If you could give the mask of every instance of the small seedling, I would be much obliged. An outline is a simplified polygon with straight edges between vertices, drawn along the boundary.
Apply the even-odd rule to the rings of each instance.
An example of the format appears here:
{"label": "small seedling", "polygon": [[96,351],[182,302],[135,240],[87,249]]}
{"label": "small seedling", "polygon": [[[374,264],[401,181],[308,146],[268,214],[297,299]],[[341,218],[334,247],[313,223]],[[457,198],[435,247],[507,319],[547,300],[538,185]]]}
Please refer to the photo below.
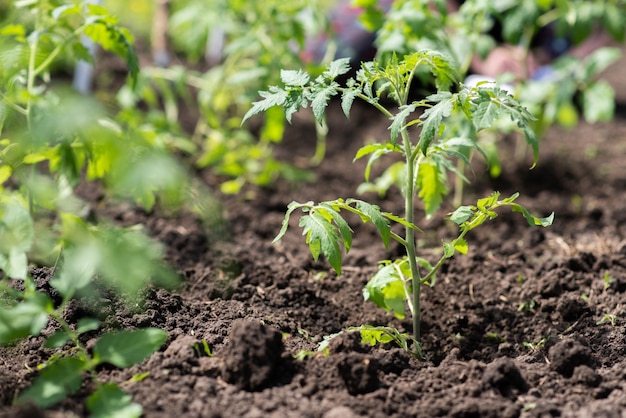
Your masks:
{"label": "small seedling", "polygon": [[493,332],[490,332],[486,335],[488,339],[493,341],[497,343],[502,343],[506,341],[506,339],[501,335],[497,333]]}
{"label": "small seedling", "polygon": [[206,340],[202,340],[199,342],[195,342],[192,346],[198,357],[212,357],[212,352]]}
{"label": "small seedling", "polygon": [[534,300],[530,299],[530,300],[524,302],[519,305],[518,310],[518,311],[523,312],[534,312],[535,306],[536,306],[536,302]]}
{"label": "small seedling", "polygon": [[600,320],[596,322],[597,325],[601,325],[605,323],[610,323],[611,326],[615,326],[617,320],[617,316],[614,314],[605,313]]}
{"label": "small seedling", "polygon": [[545,346],[550,337],[547,337],[543,338],[537,342],[523,342],[522,345],[527,348],[534,352],[537,351]]}
{"label": "small seedling", "polygon": [[[468,87],[457,83],[458,75],[447,57],[435,51],[423,50],[400,59],[395,58],[383,67],[375,61],[362,63],[354,78],[350,78],[343,87],[335,80],[351,70],[347,59],[333,60],[322,74],[314,79],[304,71],[282,70],[281,77],[284,87],[273,86],[260,93],[262,100],[255,102],[243,120],[277,106],[283,107],[288,122],[295,112],[310,105],[316,120],[322,124],[328,103],[333,96],[341,95],[341,108],[348,118],[355,99],[362,100],[379,110],[390,121],[388,142],[364,145],[357,153],[355,159],[369,157],[364,178],[369,181],[372,164],[388,153],[399,153],[404,159],[401,175],[401,189],[404,199],[404,217],[383,211],[376,205],[352,198],[321,202],[289,203],[281,229],[274,242],[278,241],[286,233],[291,215],[298,209],[303,213],[299,223],[314,259],[323,254],[337,274],[341,273],[344,251],[349,251],[352,244],[352,229],[341,214],[348,212],[375,226],[386,249],[393,239],[405,249],[406,257],[381,262],[379,270],[362,291],[365,298],[402,320],[407,305],[413,322],[413,353],[420,356],[420,300],[422,285],[434,286],[436,273],[446,260],[458,253],[466,254],[468,250],[467,233],[489,220],[497,218],[497,209],[507,207],[522,214],[530,225],[549,226],[554,216],[538,219],[516,202],[517,194],[501,200],[498,192],[478,200],[476,204],[458,207],[448,218],[459,227],[458,237],[443,243],[441,256],[434,264],[418,255],[416,234],[422,231],[415,223],[416,199],[421,200],[427,219],[436,214],[449,188],[447,177],[448,171],[457,172],[450,158],[464,158],[464,148],[481,148],[472,140],[476,132],[490,127],[503,116],[512,119],[518,126],[537,157],[538,145],[529,123],[533,118],[514,98],[498,87]],[[438,91],[420,100],[410,100],[411,83],[418,71],[431,73]],[[464,136],[461,132],[453,138],[443,134],[456,128],[449,117],[454,114],[463,116],[471,122],[472,132]],[[411,345],[397,329],[391,339],[403,347]],[[383,95],[393,100],[397,107],[392,112],[380,103]],[[379,333],[381,343],[389,341],[388,327]],[[402,226],[405,232],[401,235],[391,229],[392,222]],[[413,129],[419,129],[418,140],[411,140]]]}
{"label": "small seedling", "polygon": [[603,276],[603,291],[606,292],[610,287],[613,282],[613,278],[609,271],[606,271]]}

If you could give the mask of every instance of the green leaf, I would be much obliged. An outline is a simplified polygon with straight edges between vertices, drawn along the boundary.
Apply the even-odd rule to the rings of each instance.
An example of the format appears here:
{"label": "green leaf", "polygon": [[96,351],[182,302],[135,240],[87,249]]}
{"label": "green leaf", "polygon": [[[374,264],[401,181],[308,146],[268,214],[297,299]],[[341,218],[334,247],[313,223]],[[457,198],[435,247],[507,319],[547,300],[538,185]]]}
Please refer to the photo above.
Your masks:
{"label": "green leaf", "polygon": [[440,92],[436,95],[430,95],[427,99],[431,101],[438,102],[433,106],[425,111],[422,116],[423,123],[420,135],[419,145],[420,149],[425,155],[428,148],[438,132],[443,119],[449,117],[453,109],[452,96],[451,92]]}
{"label": "green leaf", "polygon": [[610,121],[613,117],[615,110],[615,92],[612,86],[607,82],[603,80],[598,80],[589,85],[583,92],[583,108],[585,120],[590,123],[594,123],[602,121]]}
{"label": "green leaf", "polygon": [[328,211],[332,217],[333,221],[337,226],[343,240],[344,247],[346,252],[350,250],[352,242],[352,234],[353,232],[349,225],[343,218],[340,213],[335,210],[329,203],[323,203],[319,205],[328,210]]}
{"label": "green leaf", "polygon": [[399,332],[396,328],[392,327],[381,326],[361,325],[362,326],[348,329],[351,331],[359,331],[361,335],[362,343],[374,346],[378,343],[385,343],[394,342],[401,348],[406,351],[409,351],[409,341],[411,341],[415,344],[418,344],[412,337],[405,333]]}
{"label": "green leaf", "polygon": [[350,204],[352,203],[356,203],[356,209],[361,212],[363,221],[367,222],[368,220],[372,222],[378,230],[386,249],[388,249],[391,232],[389,221],[383,214],[378,206],[356,199],[349,199],[346,203]]}
{"label": "green leaf", "polygon": [[374,302],[377,306],[393,313],[396,318],[401,319],[405,318],[405,310],[406,292],[404,282],[404,278],[399,275],[394,262],[383,267],[372,277],[363,290],[364,299]]}
{"label": "green leaf", "polygon": [[360,91],[355,89],[350,89],[342,91],[341,106],[343,111],[346,117],[349,118],[350,111],[352,106],[355,99],[360,93]]}
{"label": "green leaf", "polygon": [[323,77],[327,78],[332,80],[341,75],[348,73],[350,70],[350,58],[341,58],[328,63],[327,70],[323,72]]}
{"label": "green leaf", "polygon": [[443,196],[447,194],[446,182],[442,175],[441,169],[432,159],[424,159],[419,165],[417,176],[417,186],[419,190],[418,195],[424,204],[425,210],[427,217],[432,216],[439,208],[443,201]]}
{"label": "green leaf", "polygon": [[409,222],[404,218],[398,216],[391,213],[385,212],[381,214],[390,220],[412,229],[419,232],[423,232],[421,229],[414,224]]}
{"label": "green leaf", "polygon": [[474,210],[472,206],[461,206],[454,211],[450,216],[450,219],[458,225],[460,225],[467,221],[473,214]]}
{"label": "green leaf", "polygon": [[362,343],[367,344],[374,346],[378,343],[388,343],[394,341],[394,338],[388,333],[384,327],[373,327],[369,328],[361,327],[359,328],[362,340]]}
{"label": "green leaf", "polygon": [[48,323],[48,314],[53,308],[52,301],[44,294],[38,292],[13,307],[0,307],[0,345],[7,344],[19,339],[31,336],[37,336]]}
{"label": "green leaf", "polygon": [[406,119],[416,108],[416,104],[412,104],[408,105],[400,106],[400,111],[394,116],[391,124],[389,128],[391,132],[390,136],[393,144],[397,143],[397,138],[400,133],[404,127]]}
{"label": "green leaf", "polygon": [[135,330],[125,330],[109,333],[102,336],[97,340],[93,348],[94,354],[94,358],[99,364],[104,363],[108,363],[120,368],[126,368],[139,363],[147,358],[162,347],[168,336],[167,332],[156,328],[146,328]]}
{"label": "green leaf", "polygon": [[102,385],[93,393],[88,398],[86,404],[92,418],[138,418],[143,414],[143,409],[141,405],[132,402],[131,396],[121,390],[117,384],[113,383],[107,383]]}
{"label": "green leaf", "polygon": [[480,95],[483,99],[478,104],[472,115],[472,121],[477,131],[492,127],[495,121],[501,117],[501,109],[497,102],[493,101],[489,95],[485,93],[484,94],[480,94],[482,89],[478,89]]}
{"label": "green leaf", "polygon": [[265,111],[274,106],[280,106],[284,105],[288,97],[288,93],[284,90],[277,87],[270,87],[270,91],[260,91],[259,95],[264,99],[259,101],[254,102],[252,107],[244,116],[241,123],[243,125],[246,121],[246,120],[255,115],[264,111]]}
{"label": "green leaf", "polygon": [[361,158],[366,155],[371,155],[366,166],[364,176],[366,181],[369,181],[371,170],[373,163],[377,161],[380,157],[391,152],[402,152],[401,148],[397,145],[388,141],[387,143],[383,144],[377,144],[379,143],[365,145],[358,150],[353,162]]}
{"label": "green leaf", "polygon": [[513,212],[518,212],[522,213],[524,217],[527,221],[530,226],[539,226],[546,227],[552,225],[554,218],[554,213],[553,213],[547,217],[541,218],[533,216],[527,209],[520,205],[516,204],[511,204]]}
{"label": "green leaf", "polygon": [[277,236],[273,239],[272,244],[277,243],[284,235],[288,229],[290,217],[294,210],[303,206],[313,205],[313,202],[308,202],[307,204],[303,205],[297,202],[293,201],[288,205],[282,224],[281,228]]}
{"label": "green leaf", "polygon": [[68,396],[78,391],[82,382],[82,373],[86,363],[78,358],[74,357],[68,357],[57,360],[44,369],[40,376],[36,378],[32,386],[25,390],[18,399],[18,404],[24,404],[27,402],[31,402],[43,409],[48,408],[63,400]]}
{"label": "green leaf", "polygon": [[337,274],[341,274],[342,260],[342,255],[339,243],[340,239],[335,228],[327,218],[317,211],[312,211],[310,215],[306,215],[301,218],[299,224],[303,229],[303,235],[306,235],[306,241],[315,260],[319,259],[319,254],[323,254]]}
{"label": "green leaf", "polygon": [[337,94],[336,86],[330,85],[332,86],[325,86],[321,88],[318,88],[314,91],[312,100],[311,101],[311,108],[315,117],[316,121],[321,124],[323,120],[325,110],[331,97]]}
{"label": "green leaf", "polygon": [[454,241],[454,249],[460,253],[464,255],[467,254],[468,250],[468,245],[467,241],[464,238],[460,238]]}
{"label": "green leaf", "polygon": [[308,83],[310,79],[309,75],[305,72],[301,70],[281,70],[280,74],[281,80],[284,84],[288,86],[303,87]]}

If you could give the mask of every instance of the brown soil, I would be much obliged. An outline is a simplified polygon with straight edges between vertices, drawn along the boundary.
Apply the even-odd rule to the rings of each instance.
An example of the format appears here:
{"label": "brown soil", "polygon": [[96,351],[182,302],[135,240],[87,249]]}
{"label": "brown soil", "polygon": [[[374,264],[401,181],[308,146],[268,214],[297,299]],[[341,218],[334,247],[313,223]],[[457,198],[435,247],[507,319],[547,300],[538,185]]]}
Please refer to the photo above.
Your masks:
{"label": "brown soil", "polygon": [[[423,350],[428,360],[419,361],[395,346],[362,346],[357,335],[345,334],[332,341],[329,357],[311,356],[300,362],[292,357],[301,350],[315,350],[322,337],[359,324],[390,325],[409,332],[410,320],[397,321],[361,297],[362,288],[376,268],[377,261],[403,254],[395,245],[386,252],[370,225],[355,225],[354,247],[345,259],[345,274],[337,278],[324,261],[313,262],[295,223],[279,245],[271,245],[289,201],[325,200],[353,196],[362,178],[363,162],[351,163],[355,152],[370,137],[385,138],[387,122],[372,110],[358,105],[350,121],[346,121],[335,103],[331,108],[328,158],[316,169],[317,182],[298,186],[281,182],[267,189],[250,189],[243,196],[222,196],[224,220],[223,231],[207,230],[190,215],[147,214],[129,206],[101,206],[96,210],[124,225],[144,223],[153,236],[167,244],[168,258],[185,280],[179,291],[148,290],[144,310],[139,312],[117,305],[104,306],[106,326],[136,327],[155,326],[168,330],[169,338],[163,349],[138,366],[125,370],[102,368],[97,376],[102,380],[119,382],[145,410],[145,417],[579,417],[623,417],[626,410],[626,200],[626,112],[623,104],[612,124],[582,125],[571,131],[553,128],[542,142],[540,161],[534,171],[510,158],[516,145],[512,139],[503,140],[502,152],[506,167],[499,179],[488,179],[480,165],[464,200],[468,204],[496,189],[507,195],[520,191],[520,201],[538,216],[556,212],[555,224],[548,229],[530,228],[520,216],[506,213],[470,235],[470,253],[446,262],[435,286],[423,292]],[[89,387],[45,413],[11,407],[12,399],[36,377],[32,370],[50,356],[39,336],[0,350],[0,416],[85,416],[84,402]],[[299,165],[313,154],[314,138],[311,119],[300,114],[278,153]],[[420,242],[424,257],[435,259],[438,241],[453,238],[454,228],[438,219],[421,224],[427,231]],[[386,210],[401,214],[402,201],[394,190],[384,199],[366,195]],[[90,311],[78,302],[70,307],[65,317],[77,319]],[[623,62],[613,74],[623,101]],[[39,268],[32,273],[42,286],[46,286],[49,270]],[[212,350],[212,358],[192,347],[204,339]],[[132,383],[132,375],[149,372],[147,379]],[[215,186],[216,178],[201,172],[205,181]],[[615,315],[615,324],[601,320],[608,314]]]}

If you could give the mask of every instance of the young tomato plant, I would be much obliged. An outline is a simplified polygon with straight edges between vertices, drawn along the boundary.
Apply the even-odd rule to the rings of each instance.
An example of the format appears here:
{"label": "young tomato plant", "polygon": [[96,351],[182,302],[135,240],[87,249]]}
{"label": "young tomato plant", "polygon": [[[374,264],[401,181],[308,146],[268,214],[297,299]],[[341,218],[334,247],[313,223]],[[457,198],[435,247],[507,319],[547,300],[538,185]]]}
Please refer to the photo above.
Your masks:
{"label": "young tomato plant", "polygon": [[[458,147],[477,147],[477,143],[461,138],[450,138],[445,132],[455,128],[449,125],[449,116],[456,110],[464,114],[475,131],[485,129],[504,116],[513,119],[533,149],[536,160],[538,151],[536,138],[529,124],[533,117],[512,97],[498,87],[482,88],[460,87],[460,92],[453,92],[458,75],[448,58],[433,50],[422,50],[399,61],[394,57],[383,67],[375,61],[363,63],[357,73],[342,86],[335,79],[349,71],[348,60],[342,59],[331,62],[323,74],[313,79],[304,71],[281,71],[284,87],[274,86],[260,93],[263,99],[254,103],[245,118],[275,106],[283,106],[288,121],[297,110],[310,105],[316,121],[322,121],[329,99],[340,94],[342,108],[347,117],[355,99],[364,100],[390,119],[390,137],[387,142],[366,145],[357,152],[356,159],[370,155],[365,174],[367,180],[371,164],[385,153],[399,153],[405,158],[402,178],[405,213],[401,216],[382,211],[378,206],[356,199],[340,199],[318,203],[310,202],[289,204],[281,230],[275,240],[279,240],[287,231],[290,215],[299,208],[304,213],[299,223],[314,258],[324,255],[334,270],[340,275],[342,264],[342,245],[347,252],[352,244],[352,230],[341,212],[357,214],[363,222],[371,222],[377,229],[386,248],[393,239],[405,248],[406,256],[397,260],[381,262],[381,267],[364,289],[364,297],[401,318],[405,318],[405,305],[409,308],[413,324],[414,353],[420,356],[420,298],[422,285],[434,285],[436,273],[443,263],[457,252],[467,253],[466,233],[495,217],[497,208],[508,207],[524,216],[530,225],[550,226],[553,216],[538,219],[516,202],[517,194],[501,200],[498,192],[480,200],[474,205],[459,207],[449,218],[459,226],[459,235],[451,241],[444,242],[441,258],[434,265],[418,255],[415,234],[421,231],[415,224],[416,200],[421,200],[427,217],[433,216],[438,210],[448,189],[446,172],[456,169],[449,159],[463,155]],[[409,91],[416,72],[424,69],[431,73],[438,91],[421,100],[409,101]],[[405,337],[397,331],[391,339],[388,326],[380,330],[364,327],[361,334],[368,340],[379,336],[383,342]],[[393,113],[379,102],[382,95],[391,98],[397,106]],[[404,226],[404,235],[396,234],[391,228],[391,222]],[[411,138],[411,126],[420,129],[417,141]]]}

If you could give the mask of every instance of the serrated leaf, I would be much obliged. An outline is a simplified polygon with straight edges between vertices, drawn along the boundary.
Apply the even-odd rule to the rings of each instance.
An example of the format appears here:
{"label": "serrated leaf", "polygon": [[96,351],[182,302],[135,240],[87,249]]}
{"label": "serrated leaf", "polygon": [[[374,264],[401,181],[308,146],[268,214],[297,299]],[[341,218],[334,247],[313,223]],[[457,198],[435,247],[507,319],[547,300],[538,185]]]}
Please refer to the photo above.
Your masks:
{"label": "serrated leaf", "polygon": [[320,206],[326,208],[332,217],[334,223],[336,224],[342,238],[345,250],[347,252],[350,250],[352,242],[352,234],[353,232],[349,225],[343,218],[340,213],[335,210],[328,204],[321,204]]}
{"label": "serrated leaf", "polygon": [[369,300],[373,302],[378,306],[393,313],[396,318],[401,319],[405,318],[405,309],[406,293],[403,279],[398,274],[394,264],[390,264],[381,268],[366,285],[363,291],[364,300]]}
{"label": "serrated leaf", "polygon": [[[420,135],[419,146],[421,151],[425,155],[428,148],[435,137],[444,118],[449,117],[453,108],[453,104],[451,100],[452,94],[448,92],[439,93],[439,95],[435,98],[440,101],[424,112],[422,116],[423,123]],[[434,98],[434,96],[430,96],[429,99]]]}
{"label": "serrated leaf", "polygon": [[138,418],[143,414],[143,409],[141,405],[132,402],[132,397],[120,389],[116,383],[107,383],[102,385],[93,393],[88,398],[86,404],[92,418]]}
{"label": "serrated leaf", "polygon": [[82,382],[82,373],[85,365],[83,361],[75,357],[60,358],[47,367],[28,389],[23,392],[18,399],[18,404],[22,404],[27,402],[31,402],[43,409],[49,408],[77,391],[80,387]]}
{"label": "serrated leaf", "polygon": [[317,89],[316,90],[311,101],[311,108],[313,112],[315,118],[318,123],[322,123],[322,122],[326,108],[331,97],[337,94],[335,86],[327,86]]}
{"label": "serrated leaf", "polygon": [[360,93],[360,91],[355,89],[349,89],[342,92],[341,102],[341,106],[345,115],[349,120],[350,112],[351,108],[355,99]]}
{"label": "serrated leaf", "polygon": [[416,108],[416,104],[411,104],[399,107],[400,111],[394,116],[391,124],[389,128],[391,133],[390,134],[391,140],[394,145],[397,141],[397,138],[401,131],[404,127],[406,119]]}
{"label": "serrated leaf", "polygon": [[319,259],[319,254],[323,254],[337,274],[341,274],[342,260],[342,255],[339,243],[340,239],[335,227],[320,213],[314,211],[309,215],[302,216],[299,224],[303,229],[303,235],[306,235],[306,241],[315,260]]}
{"label": "serrated leaf", "polygon": [[464,238],[460,238],[454,241],[454,249],[460,253],[464,255],[467,254],[468,250],[468,245],[467,241]]}
{"label": "serrated leaf", "polygon": [[288,97],[288,93],[284,90],[277,87],[273,87],[268,91],[260,91],[259,94],[264,99],[259,101],[254,102],[252,107],[244,116],[241,123],[243,125],[247,119],[270,108],[274,106],[280,106],[284,105]]}
{"label": "serrated leaf", "polygon": [[394,341],[393,337],[383,328],[373,327],[369,328],[361,327],[359,329],[362,339],[362,343],[374,346],[378,343],[388,343]]}
{"label": "serrated leaf", "polygon": [[495,121],[501,117],[501,109],[499,105],[488,97],[486,100],[479,102],[472,115],[472,121],[477,131],[491,127]]}
{"label": "serrated leaf", "polygon": [[323,76],[328,79],[334,79],[339,76],[348,73],[350,70],[350,58],[341,58],[328,63],[327,70],[323,72]]}
{"label": "serrated leaf", "polygon": [[441,174],[441,169],[437,166],[435,162],[429,159],[424,159],[419,165],[417,176],[418,197],[422,200],[427,217],[431,216],[438,210],[441,205],[443,200],[443,196],[447,194],[447,188],[446,183]]}
{"label": "serrated leaf", "polygon": [[388,249],[391,232],[389,221],[383,215],[378,206],[356,199],[351,199],[347,202],[356,202],[356,207],[366,218],[364,221],[368,220],[372,222],[378,230],[386,249]]}
{"label": "serrated leaf", "polygon": [[126,368],[139,363],[144,360],[158,350],[165,343],[168,333],[162,330],[155,328],[146,328],[135,330],[125,330],[109,333],[102,336],[97,340],[93,348],[94,354],[94,358],[99,364],[104,363],[108,363],[120,368]]}
{"label": "serrated leaf", "polygon": [[280,74],[281,80],[285,85],[289,86],[302,87],[306,85],[310,80],[310,76],[305,72],[301,70],[281,70]]}
{"label": "serrated leaf", "polygon": [[451,242],[444,242],[442,243],[444,255],[445,258],[450,258],[454,255],[455,251],[454,246]]}
{"label": "serrated leaf", "polygon": [[390,220],[412,229],[419,232],[423,232],[420,228],[416,226],[416,225],[409,222],[404,218],[398,216],[387,212],[384,212],[381,214]]}

